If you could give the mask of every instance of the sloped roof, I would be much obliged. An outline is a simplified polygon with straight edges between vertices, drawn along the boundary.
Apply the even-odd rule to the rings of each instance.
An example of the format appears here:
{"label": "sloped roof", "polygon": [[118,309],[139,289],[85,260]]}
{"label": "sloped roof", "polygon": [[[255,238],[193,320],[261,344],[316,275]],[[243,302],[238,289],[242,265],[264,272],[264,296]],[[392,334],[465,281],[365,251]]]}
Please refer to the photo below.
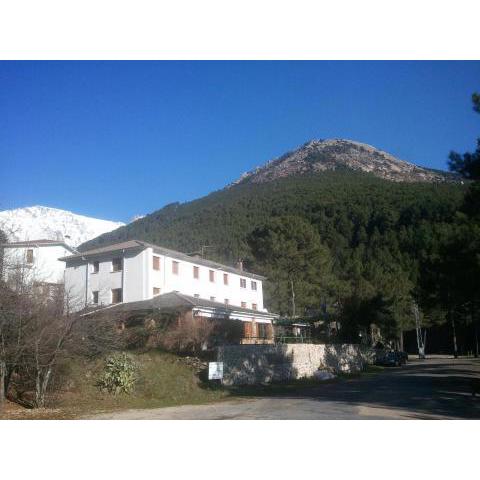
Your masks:
{"label": "sloped roof", "polygon": [[237,312],[257,316],[272,316],[276,317],[277,315],[272,313],[229,305],[200,298],[194,297],[176,292],[171,292],[158,295],[151,299],[140,301],[117,304],[99,309],[91,313],[103,311],[113,312],[117,313],[126,312],[156,310],[171,310],[184,309],[188,310],[194,308],[210,308],[227,313]]}
{"label": "sloped roof", "polygon": [[119,251],[129,249],[136,248],[140,248],[142,249],[146,247],[141,242],[134,240],[129,241],[108,245],[109,246],[100,247],[82,252],[77,252],[73,255],[68,256],[58,259],[63,261],[71,259],[98,255],[104,253]]}
{"label": "sloped roof", "polygon": [[119,243],[80,252],[70,256],[60,258],[60,260],[65,261],[70,259],[94,256],[106,253],[138,248],[142,249],[147,248],[152,248],[154,252],[163,255],[187,262],[214,268],[242,276],[260,280],[265,280],[264,276],[252,273],[206,259],[190,256],[184,253],[158,246],[150,243],[137,240],[131,240]]}
{"label": "sloped roof", "polygon": [[71,251],[77,253],[77,251],[71,246],[70,246],[63,241],[58,240],[40,239],[38,240],[19,241],[13,242],[9,242],[1,244],[0,243],[0,247],[5,248],[17,248],[26,247],[47,246],[62,246]]}

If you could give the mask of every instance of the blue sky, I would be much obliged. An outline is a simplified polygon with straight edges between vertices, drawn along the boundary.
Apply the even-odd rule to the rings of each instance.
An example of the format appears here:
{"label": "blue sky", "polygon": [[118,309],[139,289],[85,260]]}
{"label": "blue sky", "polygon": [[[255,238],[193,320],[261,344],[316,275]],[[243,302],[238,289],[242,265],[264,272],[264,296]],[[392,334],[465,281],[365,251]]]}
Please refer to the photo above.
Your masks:
{"label": "blue sky", "polygon": [[480,132],[480,117],[472,112],[470,99],[472,92],[480,90],[480,62],[262,62],[0,62],[0,210],[35,205],[51,206],[105,219],[129,221],[134,215],[148,213],[174,201],[185,202],[221,188],[248,170],[284,153],[313,138],[347,138],[371,144],[408,161],[432,168],[446,169],[449,150],[471,151]]}

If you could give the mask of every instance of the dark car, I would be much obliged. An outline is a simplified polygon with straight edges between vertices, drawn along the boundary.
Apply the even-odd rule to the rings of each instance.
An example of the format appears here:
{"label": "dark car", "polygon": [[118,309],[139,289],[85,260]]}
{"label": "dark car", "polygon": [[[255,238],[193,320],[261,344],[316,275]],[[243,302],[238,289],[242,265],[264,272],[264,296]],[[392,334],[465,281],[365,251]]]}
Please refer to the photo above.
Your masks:
{"label": "dark car", "polygon": [[399,366],[403,365],[407,362],[408,358],[408,354],[406,352],[396,351],[389,351],[377,352],[375,364],[383,366]]}

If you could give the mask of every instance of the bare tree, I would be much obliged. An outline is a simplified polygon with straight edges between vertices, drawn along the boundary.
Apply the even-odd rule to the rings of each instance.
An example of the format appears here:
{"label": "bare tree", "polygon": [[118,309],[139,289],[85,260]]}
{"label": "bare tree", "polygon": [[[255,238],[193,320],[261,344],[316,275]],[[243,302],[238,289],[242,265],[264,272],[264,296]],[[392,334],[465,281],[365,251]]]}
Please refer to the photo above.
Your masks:
{"label": "bare tree", "polygon": [[35,267],[28,264],[18,256],[7,255],[2,257],[2,271],[0,277],[0,409],[7,395],[16,401],[32,407],[45,407],[48,390],[53,386],[52,379],[61,363],[75,356],[95,357],[124,347],[125,336],[120,334],[116,325],[116,318],[106,314],[99,316],[82,315],[85,311],[85,298],[74,298],[71,292],[65,292],[63,286],[36,282]]}
{"label": "bare tree", "polygon": [[[20,363],[26,349],[26,336],[32,320],[32,311],[31,307],[32,303],[33,284],[26,281],[27,273],[21,266],[16,266],[13,270],[14,274],[9,279],[9,283],[5,282],[3,275],[0,279],[0,406],[2,405],[7,395],[10,382],[13,373],[17,368]],[[13,268],[10,264],[6,265],[5,259],[3,267]]]}
{"label": "bare tree", "polygon": [[412,306],[412,311],[414,316],[416,328],[417,340],[418,351],[418,355],[420,359],[425,359],[426,337],[426,328],[423,333],[423,335],[422,331],[420,319],[420,314],[419,310],[418,305],[414,302]]}
{"label": "bare tree", "polygon": [[26,348],[22,363],[28,368],[26,370],[33,373],[35,381],[35,392],[34,407],[45,407],[46,392],[55,367],[58,363],[59,359],[67,354],[66,344],[73,332],[74,326],[79,319],[79,315],[65,315],[63,311],[63,303],[60,298],[56,301],[37,304],[33,317],[33,321],[26,338]]}

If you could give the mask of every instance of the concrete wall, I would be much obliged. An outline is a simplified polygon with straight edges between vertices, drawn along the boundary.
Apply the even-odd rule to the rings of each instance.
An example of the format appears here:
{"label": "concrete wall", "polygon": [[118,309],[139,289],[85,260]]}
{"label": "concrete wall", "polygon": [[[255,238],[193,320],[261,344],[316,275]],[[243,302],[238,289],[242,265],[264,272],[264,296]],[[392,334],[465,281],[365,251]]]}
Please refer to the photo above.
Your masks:
{"label": "concrete wall", "polygon": [[268,383],[274,381],[282,381],[310,377],[319,369],[326,369],[336,372],[353,372],[361,370],[369,360],[359,346],[346,344],[342,345],[290,344],[276,345],[244,345],[219,347],[217,351],[217,361],[224,362],[224,376],[223,383],[227,385],[242,384]]}

